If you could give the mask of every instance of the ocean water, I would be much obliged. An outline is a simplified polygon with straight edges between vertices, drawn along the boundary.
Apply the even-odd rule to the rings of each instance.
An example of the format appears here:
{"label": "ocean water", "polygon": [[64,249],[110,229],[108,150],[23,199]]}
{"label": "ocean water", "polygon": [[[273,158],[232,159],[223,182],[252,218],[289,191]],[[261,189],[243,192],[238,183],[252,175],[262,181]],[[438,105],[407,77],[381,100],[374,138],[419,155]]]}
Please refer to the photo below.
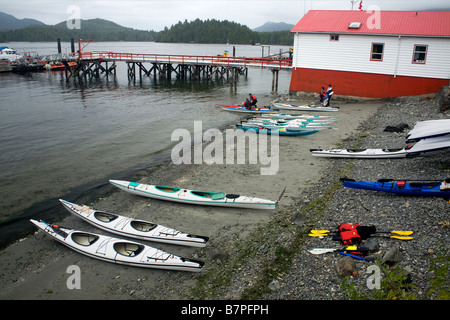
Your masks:
{"label": "ocean water", "polygon": [[[66,79],[64,71],[57,71],[22,74],[0,73],[0,194],[0,244],[22,234],[30,225],[28,220],[39,214],[40,219],[59,204],[54,199],[70,194],[86,194],[108,182],[109,177],[121,173],[125,175],[150,167],[170,158],[170,150],[177,142],[171,141],[171,134],[175,129],[182,128],[193,131],[194,121],[202,121],[203,129],[218,128],[240,121],[240,115],[223,111],[214,105],[218,103],[229,104],[241,103],[251,92],[267,105],[275,97],[272,88],[272,73],[269,69],[249,68],[248,77],[240,76],[235,85],[225,78],[180,81],[175,79],[163,80],[145,76],[142,81],[129,82],[125,63],[117,62],[117,76],[106,75],[81,81],[75,78]],[[165,44],[150,42],[94,42],[85,47],[84,51],[105,51],[139,53],[204,55],[222,54],[226,49],[232,55],[233,45]],[[57,43],[0,43],[16,49],[19,53],[30,52],[42,55],[57,53]],[[263,49],[259,46],[234,45],[235,56],[261,57]],[[278,95],[288,93],[291,71],[279,71]],[[287,51],[289,47],[271,46],[270,53]],[[62,52],[70,52],[70,43],[62,43]],[[269,51],[265,46],[264,53]]]}

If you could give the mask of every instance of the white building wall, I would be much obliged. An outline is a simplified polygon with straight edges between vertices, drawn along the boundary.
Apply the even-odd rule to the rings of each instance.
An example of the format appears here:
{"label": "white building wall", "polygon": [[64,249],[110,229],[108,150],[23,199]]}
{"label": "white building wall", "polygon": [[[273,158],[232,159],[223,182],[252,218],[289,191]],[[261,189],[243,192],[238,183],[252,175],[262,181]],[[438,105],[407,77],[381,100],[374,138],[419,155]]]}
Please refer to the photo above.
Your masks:
{"label": "white building wall", "polygon": [[[430,38],[387,36],[353,35],[339,34],[339,41],[330,41],[330,34],[310,34],[296,33],[294,39],[294,46],[293,67],[359,72],[395,75],[450,79],[450,39],[440,38]],[[426,64],[418,64],[412,63],[415,44],[428,46]],[[384,43],[383,61],[371,61],[371,51],[372,43]]]}

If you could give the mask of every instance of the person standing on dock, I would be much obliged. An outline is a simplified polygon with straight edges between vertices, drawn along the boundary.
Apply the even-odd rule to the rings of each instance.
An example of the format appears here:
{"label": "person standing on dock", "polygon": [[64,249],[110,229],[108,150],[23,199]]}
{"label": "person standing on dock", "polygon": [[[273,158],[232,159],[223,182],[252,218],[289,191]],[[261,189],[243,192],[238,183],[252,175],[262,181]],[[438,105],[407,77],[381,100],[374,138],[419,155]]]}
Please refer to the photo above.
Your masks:
{"label": "person standing on dock", "polygon": [[256,108],[257,99],[255,95],[252,95],[252,93],[249,94],[250,98],[251,105],[252,109],[253,107]]}

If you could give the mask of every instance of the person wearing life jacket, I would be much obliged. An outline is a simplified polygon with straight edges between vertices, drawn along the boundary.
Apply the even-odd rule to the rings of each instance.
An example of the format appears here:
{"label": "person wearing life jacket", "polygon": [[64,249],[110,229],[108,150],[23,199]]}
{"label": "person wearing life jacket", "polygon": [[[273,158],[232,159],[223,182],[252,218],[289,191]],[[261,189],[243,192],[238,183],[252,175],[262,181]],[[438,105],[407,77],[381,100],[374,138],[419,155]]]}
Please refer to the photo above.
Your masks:
{"label": "person wearing life jacket", "polygon": [[333,89],[331,84],[329,84],[325,94],[325,98],[327,98],[328,99],[324,106],[329,106],[331,101],[332,95],[334,94]]}
{"label": "person wearing life jacket", "polygon": [[250,101],[247,97],[246,102],[245,100],[242,106],[247,109],[251,109],[251,105],[252,106]]}
{"label": "person wearing life jacket", "polygon": [[256,107],[257,99],[255,95],[252,95],[250,92],[249,96],[250,96],[251,107],[257,108]]}

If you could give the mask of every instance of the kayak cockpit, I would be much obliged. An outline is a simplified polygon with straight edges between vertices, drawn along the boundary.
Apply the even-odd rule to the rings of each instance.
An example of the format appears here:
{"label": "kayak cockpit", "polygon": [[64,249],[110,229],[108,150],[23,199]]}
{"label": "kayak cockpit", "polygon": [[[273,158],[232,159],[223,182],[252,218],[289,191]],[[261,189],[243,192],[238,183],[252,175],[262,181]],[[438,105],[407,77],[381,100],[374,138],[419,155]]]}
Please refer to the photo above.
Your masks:
{"label": "kayak cockpit", "polygon": [[136,220],[134,220],[130,222],[130,225],[135,229],[139,231],[146,232],[148,232],[154,229],[157,225],[152,223]]}
{"label": "kayak cockpit", "polygon": [[144,246],[139,244],[126,242],[115,242],[113,246],[114,250],[118,253],[122,255],[130,257],[134,257],[138,255],[143,251],[144,247]]}
{"label": "kayak cockpit", "polygon": [[226,194],[222,192],[215,192],[197,191],[191,191],[192,194],[196,196],[212,199],[210,200],[220,200],[226,197]]}
{"label": "kayak cockpit", "polygon": [[89,246],[96,242],[99,238],[99,236],[87,233],[79,232],[73,232],[71,236],[72,240],[76,243],[83,246]]}
{"label": "kayak cockpit", "polygon": [[115,220],[119,216],[112,214],[108,213],[99,211],[97,211],[94,213],[94,217],[98,220],[102,222],[106,222],[107,223]]}
{"label": "kayak cockpit", "polygon": [[180,191],[180,188],[164,186],[156,185],[155,188],[159,190],[164,192],[168,192],[172,193]]}

